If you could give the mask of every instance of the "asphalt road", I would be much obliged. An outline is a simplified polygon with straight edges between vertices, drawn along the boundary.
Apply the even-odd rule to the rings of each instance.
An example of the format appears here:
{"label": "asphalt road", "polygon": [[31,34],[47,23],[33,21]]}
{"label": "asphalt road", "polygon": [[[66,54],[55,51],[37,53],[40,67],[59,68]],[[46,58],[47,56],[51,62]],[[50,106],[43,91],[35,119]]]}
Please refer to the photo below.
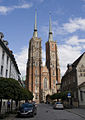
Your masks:
{"label": "asphalt road", "polygon": [[16,115],[12,115],[9,117],[4,120],[85,120],[85,118],[83,118],[77,115],[72,113],[65,110],[54,110],[51,105],[43,104],[39,104],[37,110],[37,115],[33,118],[17,118]]}

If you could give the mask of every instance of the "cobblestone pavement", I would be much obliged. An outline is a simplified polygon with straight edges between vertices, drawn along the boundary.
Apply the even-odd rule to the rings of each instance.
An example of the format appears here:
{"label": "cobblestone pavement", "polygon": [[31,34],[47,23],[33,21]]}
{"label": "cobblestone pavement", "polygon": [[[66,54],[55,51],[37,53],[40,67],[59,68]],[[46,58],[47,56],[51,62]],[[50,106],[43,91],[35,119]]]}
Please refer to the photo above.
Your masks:
{"label": "cobblestone pavement", "polygon": [[33,118],[17,118],[16,115],[9,115],[11,116],[5,119],[6,120],[85,120],[85,118],[82,118],[82,117],[71,112],[69,112],[66,110],[54,110],[52,107],[52,106],[45,104],[39,104],[38,106],[37,115]]}

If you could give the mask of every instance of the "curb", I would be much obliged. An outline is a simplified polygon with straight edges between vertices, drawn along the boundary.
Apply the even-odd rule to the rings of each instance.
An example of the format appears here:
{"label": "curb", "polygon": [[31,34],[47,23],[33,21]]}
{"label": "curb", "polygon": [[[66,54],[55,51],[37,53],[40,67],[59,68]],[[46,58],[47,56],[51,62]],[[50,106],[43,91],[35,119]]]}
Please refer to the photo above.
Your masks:
{"label": "curb", "polygon": [[85,118],[85,116],[83,115],[70,110],[68,110],[66,109],[67,112],[70,112],[79,116],[83,118]]}

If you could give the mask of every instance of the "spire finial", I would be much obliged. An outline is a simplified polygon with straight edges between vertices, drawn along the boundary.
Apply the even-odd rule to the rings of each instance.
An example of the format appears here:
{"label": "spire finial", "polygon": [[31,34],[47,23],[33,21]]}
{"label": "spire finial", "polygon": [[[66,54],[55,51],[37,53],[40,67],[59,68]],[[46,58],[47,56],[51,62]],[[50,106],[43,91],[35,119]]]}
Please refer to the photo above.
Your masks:
{"label": "spire finial", "polygon": [[53,41],[52,29],[51,20],[51,11],[49,14],[49,41]]}
{"label": "spire finial", "polygon": [[35,19],[34,30],[33,37],[37,37],[37,10],[35,10]]}

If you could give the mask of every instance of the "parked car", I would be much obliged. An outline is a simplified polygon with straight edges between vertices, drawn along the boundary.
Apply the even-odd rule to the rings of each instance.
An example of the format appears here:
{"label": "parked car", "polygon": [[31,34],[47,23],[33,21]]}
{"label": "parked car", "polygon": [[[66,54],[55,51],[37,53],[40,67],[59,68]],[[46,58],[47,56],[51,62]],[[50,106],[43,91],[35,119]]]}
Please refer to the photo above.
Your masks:
{"label": "parked car", "polygon": [[63,104],[61,102],[57,102],[53,105],[53,109],[59,109],[63,110],[64,108]]}
{"label": "parked car", "polygon": [[24,105],[23,103],[19,109],[18,113],[17,111],[18,117],[29,117],[27,116],[35,117],[33,116],[37,114],[37,110],[35,106],[35,105],[28,103],[24,103]]}
{"label": "parked car", "polygon": [[37,107],[37,103],[34,101],[31,103],[36,107]]}

